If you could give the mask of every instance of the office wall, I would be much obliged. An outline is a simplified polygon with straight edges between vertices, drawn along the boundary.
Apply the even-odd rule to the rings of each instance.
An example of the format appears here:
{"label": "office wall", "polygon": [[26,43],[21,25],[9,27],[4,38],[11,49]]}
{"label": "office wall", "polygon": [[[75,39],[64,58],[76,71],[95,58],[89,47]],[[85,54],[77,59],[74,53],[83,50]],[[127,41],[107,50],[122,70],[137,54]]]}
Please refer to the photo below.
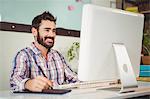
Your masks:
{"label": "office wall", "polygon": [[[0,61],[0,90],[8,90],[9,88],[9,82],[10,72],[12,68],[12,62],[14,57],[17,52],[18,51],[23,48],[30,45],[32,41],[34,41],[32,34],[28,33],[13,32],[7,31],[0,31],[0,56],[1,54]],[[79,38],[72,37],[58,36],[57,35],[55,44],[54,49],[55,49],[61,52],[64,56],[66,58],[67,51],[69,47],[70,47],[73,42],[78,41],[79,43]],[[76,64],[73,64],[68,62],[71,66],[72,69],[76,70],[77,67]]]}
{"label": "office wall", "polygon": [[[2,77],[3,72],[2,69],[2,39],[0,39],[0,84],[0,88],[2,88],[2,80],[3,82]],[[2,37],[0,32],[0,38]]]}
{"label": "office wall", "polygon": [[91,0],[0,0],[0,13],[2,16],[2,21],[12,22],[17,23],[31,24],[32,19],[37,15],[40,14],[45,11],[49,11],[54,14],[57,18],[57,23],[58,27],[64,27],[64,28],[80,30],[81,22],[81,16],[82,8],[83,4],[90,3]]}
{"label": "office wall", "polygon": [[[117,1],[115,0],[0,0],[0,13],[2,16],[2,21],[13,22],[18,23],[31,24],[31,22],[34,16],[39,14],[43,12],[44,11],[49,11],[53,13],[57,18],[58,19],[57,22],[58,27],[64,27],[64,28],[80,30],[81,24],[81,20],[82,6],[87,3],[91,3],[102,6],[109,7],[110,7],[111,3]],[[73,7],[72,10],[68,10],[69,5],[71,7]],[[115,3],[113,3],[112,6],[115,7]],[[77,2],[77,1],[81,1],[82,2]]]}
{"label": "office wall", "polygon": [[0,47],[1,58],[2,60],[0,64],[0,76],[1,74],[0,81],[0,90],[9,89],[9,81],[10,71],[12,67],[12,62],[13,58],[17,51],[18,50],[19,50],[29,44],[32,39],[31,34],[24,33],[20,33],[20,34],[16,32],[17,33],[13,32],[1,31],[0,32],[1,47],[0,45],[1,49]]}
{"label": "office wall", "polygon": [[[0,70],[1,70],[2,61],[2,57],[1,54],[2,56],[2,51],[1,46],[2,48],[2,43],[1,42],[2,42],[0,38]],[[2,80],[2,75],[0,75],[0,80]],[[0,82],[0,87],[1,89],[2,85]],[[0,22],[1,20],[1,13],[0,15]],[[0,36],[1,38],[1,33]]]}

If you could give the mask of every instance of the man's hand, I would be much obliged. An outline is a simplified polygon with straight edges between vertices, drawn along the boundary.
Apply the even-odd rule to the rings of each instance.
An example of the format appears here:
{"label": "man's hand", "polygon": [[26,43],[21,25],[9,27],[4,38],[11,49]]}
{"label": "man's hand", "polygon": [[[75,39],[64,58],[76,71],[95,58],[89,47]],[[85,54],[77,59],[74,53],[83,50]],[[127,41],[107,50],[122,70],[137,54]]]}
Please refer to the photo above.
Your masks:
{"label": "man's hand", "polygon": [[27,89],[31,91],[35,91],[40,92],[44,89],[48,89],[49,87],[53,86],[53,85],[52,81],[49,80],[45,77],[41,76],[37,76],[37,77],[33,79],[29,79],[25,84],[25,89]]}

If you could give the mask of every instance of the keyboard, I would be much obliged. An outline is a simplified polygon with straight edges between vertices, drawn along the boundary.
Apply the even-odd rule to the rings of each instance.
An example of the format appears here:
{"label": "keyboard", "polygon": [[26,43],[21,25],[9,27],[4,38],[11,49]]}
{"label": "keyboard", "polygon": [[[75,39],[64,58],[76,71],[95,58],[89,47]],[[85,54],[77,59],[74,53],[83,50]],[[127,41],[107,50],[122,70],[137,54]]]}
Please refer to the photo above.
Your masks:
{"label": "keyboard", "polygon": [[115,81],[101,82],[103,81],[90,81],[88,82],[78,82],[74,83],[66,84],[55,86],[54,85],[53,89],[68,89],[81,88],[92,88],[105,87],[110,85],[117,84],[117,82]]}

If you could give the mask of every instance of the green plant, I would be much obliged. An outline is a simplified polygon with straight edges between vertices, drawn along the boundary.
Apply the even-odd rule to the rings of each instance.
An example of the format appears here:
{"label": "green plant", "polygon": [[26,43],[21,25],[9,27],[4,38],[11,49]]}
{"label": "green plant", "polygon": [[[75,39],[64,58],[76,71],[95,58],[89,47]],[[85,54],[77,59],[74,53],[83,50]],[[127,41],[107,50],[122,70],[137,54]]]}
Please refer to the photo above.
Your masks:
{"label": "green plant", "polygon": [[144,33],[143,40],[143,52],[144,56],[150,56],[150,35],[148,33]]}
{"label": "green plant", "polygon": [[76,56],[78,59],[79,51],[79,46],[80,48],[79,42],[74,42],[71,46],[67,52],[67,57],[69,61],[69,62],[75,58]]}

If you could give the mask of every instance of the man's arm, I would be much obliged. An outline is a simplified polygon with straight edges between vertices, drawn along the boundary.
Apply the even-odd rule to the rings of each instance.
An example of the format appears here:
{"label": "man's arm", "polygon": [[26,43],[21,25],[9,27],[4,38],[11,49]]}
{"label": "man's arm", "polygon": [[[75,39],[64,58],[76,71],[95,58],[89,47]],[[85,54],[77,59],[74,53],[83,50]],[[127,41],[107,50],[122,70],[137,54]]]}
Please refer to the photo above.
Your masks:
{"label": "man's arm", "polygon": [[65,66],[65,70],[66,82],[69,83],[74,83],[78,81],[79,81],[77,77],[77,74],[74,72],[72,70],[68,65]]}
{"label": "man's arm", "polygon": [[60,54],[64,67],[66,80],[67,83],[73,83],[79,81],[77,77],[77,75],[70,67],[65,60],[65,58]]}
{"label": "man's arm", "polygon": [[14,59],[13,63],[13,67],[10,79],[10,85],[11,89],[15,91],[20,91],[21,89],[21,91],[25,89],[24,87],[24,83],[28,80],[29,80],[29,64],[28,62],[26,53],[23,51],[19,51],[21,52],[18,52]]}
{"label": "man's arm", "polygon": [[20,51],[22,52],[19,52],[16,56],[14,60],[13,69],[10,80],[10,85],[12,90],[15,91],[22,91],[26,89],[30,90],[31,91],[42,91],[44,89],[48,89],[51,85],[52,87],[52,81],[48,80],[47,78],[42,76],[38,76],[33,79],[30,79],[30,74],[31,74],[29,69],[31,69],[29,61],[29,56],[24,51]]}

